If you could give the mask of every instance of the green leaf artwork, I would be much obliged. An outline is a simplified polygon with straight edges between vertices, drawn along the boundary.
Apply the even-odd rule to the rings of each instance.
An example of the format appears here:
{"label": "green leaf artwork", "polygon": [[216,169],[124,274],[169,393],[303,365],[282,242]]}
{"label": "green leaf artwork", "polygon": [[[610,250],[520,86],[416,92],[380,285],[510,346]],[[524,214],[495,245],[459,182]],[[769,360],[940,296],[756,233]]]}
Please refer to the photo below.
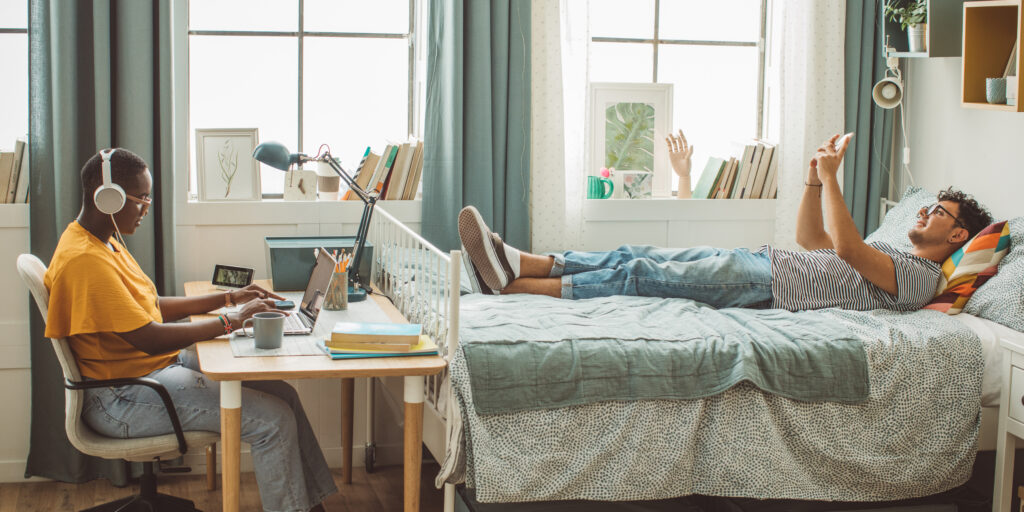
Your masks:
{"label": "green leaf artwork", "polygon": [[605,140],[605,167],[627,170],[642,170],[653,173],[654,161],[654,143],[655,109],[651,104],[622,102],[609,105],[606,109]]}
{"label": "green leaf artwork", "polygon": [[237,173],[238,163],[238,154],[232,143],[231,139],[225,139],[224,143],[219,150],[217,155],[221,171],[221,178],[225,184],[225,199],[229,196],[233,179]]}

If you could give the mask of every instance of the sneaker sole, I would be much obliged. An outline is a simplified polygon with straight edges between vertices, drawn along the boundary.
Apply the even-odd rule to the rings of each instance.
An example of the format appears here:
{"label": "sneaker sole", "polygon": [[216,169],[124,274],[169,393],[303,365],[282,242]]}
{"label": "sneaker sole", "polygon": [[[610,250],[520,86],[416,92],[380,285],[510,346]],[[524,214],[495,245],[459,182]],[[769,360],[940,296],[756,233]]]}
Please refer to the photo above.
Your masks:
{"label": "sneaker sole", "polygon": [[464,256],[462,259],[466,272],[470,277],[470,286],[473,293],[494,294],[492,290],[488,288],[469,257],[465,246],[461,246],[461,249]]}
{"label": "sneaker sole", "polygon": [[508,283],[504,275],[490,239],[490,231],[486,226],[476,209],[472,207],[467,207],[460,212],[458,225],[460,238],[472,263],[488,288],[495,290],[500,290],[506,287]]}

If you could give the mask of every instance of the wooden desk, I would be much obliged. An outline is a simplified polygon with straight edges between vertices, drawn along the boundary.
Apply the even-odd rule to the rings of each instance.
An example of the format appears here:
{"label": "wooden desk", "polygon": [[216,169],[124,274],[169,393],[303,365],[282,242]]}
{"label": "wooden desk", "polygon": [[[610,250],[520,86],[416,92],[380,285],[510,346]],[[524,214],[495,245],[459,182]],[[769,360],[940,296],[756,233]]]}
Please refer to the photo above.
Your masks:
{"label": "wooden desk", "polygon": [[[342,381],[342,410],[343,480],[351,484],[354,377],[404,376],[404,511],[419,511],[419,485],[421,473],[424,376],[440,373],[447,364],[440,356],[427,356],[338,360],[313,356],[235,357],[227,340],[211,340],[196,344],[201,371],[211,379],[221,383],[221,435],[223,455],[222,483],[223,511],[237,512],[239,507],[241,382],[249,380],[338,378]],[[386,298],[373,293],[368,300],[374,300],[392,321],[405,322],[404,318]],[[216,292],[210,282],[189,282],[185,284],[186,297]],[[271,289],[270,281],[262,281],[261,286]],[[209,318],[209,315],[196,315],[193,319]]]}

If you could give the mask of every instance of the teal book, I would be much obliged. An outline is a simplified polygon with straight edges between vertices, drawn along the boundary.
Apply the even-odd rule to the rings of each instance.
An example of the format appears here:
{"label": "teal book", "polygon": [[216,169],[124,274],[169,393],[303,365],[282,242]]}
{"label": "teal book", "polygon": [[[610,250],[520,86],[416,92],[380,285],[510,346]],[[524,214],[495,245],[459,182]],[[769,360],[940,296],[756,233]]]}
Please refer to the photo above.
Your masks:
{"label": "teal book", "polygon": [[422,329],[421,324],[381,323],[359,322],[337,322],[332,331],[328,344],[333,342],[342,343],[370,343],[393,344],[403,344],[410,346],[418,343]]}
{"label": "teal book", "polygon": [[710,156],[707,162],[696,187],[692,194],[692,198],[697,199],[706,199],[712,191],[727,160]]}

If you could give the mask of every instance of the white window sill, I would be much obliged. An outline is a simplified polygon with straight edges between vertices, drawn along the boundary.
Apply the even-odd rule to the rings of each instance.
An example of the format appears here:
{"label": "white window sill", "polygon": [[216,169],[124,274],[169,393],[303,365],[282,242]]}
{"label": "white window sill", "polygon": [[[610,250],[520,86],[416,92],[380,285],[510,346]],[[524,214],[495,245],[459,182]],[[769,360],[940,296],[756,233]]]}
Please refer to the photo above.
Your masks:
{"label": "white window sill", "polygon": [[757,220],[774,219],[776,199],[677,199],[673,197],[638,200],[624,199],[586,199],[583,203],[583,218],[587,221],[660,221]]}
{"label": "white window sill", "polygon": [[[187,226],[218,225],[254,225],[359,223],[364,207],[362,201],[285,201],[278,198],[259,201],[234,201],[212,202],[188,201],[176,212],[177,225]],[[404,222],[419,223],[421,216],[421,200],[386,200],[377,202],[376,207],[384,209]]]}

